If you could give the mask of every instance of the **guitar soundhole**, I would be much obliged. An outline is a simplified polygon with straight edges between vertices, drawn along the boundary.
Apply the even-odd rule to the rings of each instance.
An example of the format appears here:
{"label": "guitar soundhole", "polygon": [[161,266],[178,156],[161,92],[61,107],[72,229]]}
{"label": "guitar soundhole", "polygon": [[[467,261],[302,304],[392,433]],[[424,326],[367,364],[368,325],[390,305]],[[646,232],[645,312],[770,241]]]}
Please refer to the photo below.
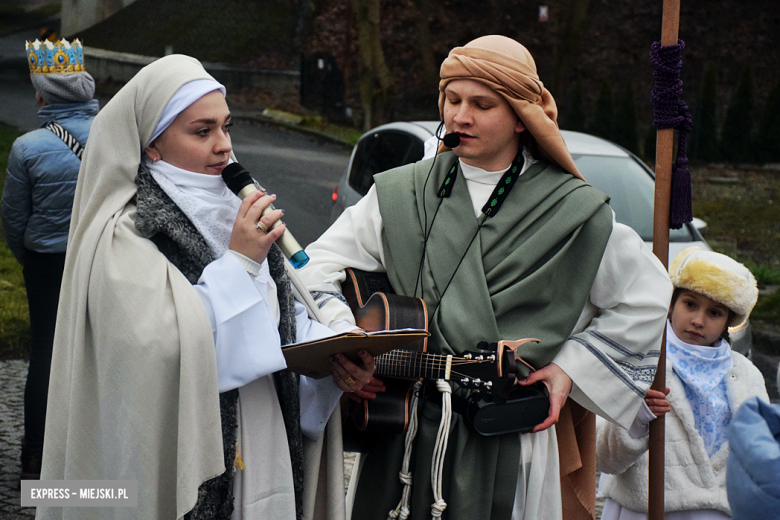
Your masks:
{"label": "guitar soundhole", "polygon": [[383,276],[382,277],[366,276],[365,278],[365,282],[369,295],[373,294],[377,292],[388,293],[394,293],[388,282],[387,278]]}

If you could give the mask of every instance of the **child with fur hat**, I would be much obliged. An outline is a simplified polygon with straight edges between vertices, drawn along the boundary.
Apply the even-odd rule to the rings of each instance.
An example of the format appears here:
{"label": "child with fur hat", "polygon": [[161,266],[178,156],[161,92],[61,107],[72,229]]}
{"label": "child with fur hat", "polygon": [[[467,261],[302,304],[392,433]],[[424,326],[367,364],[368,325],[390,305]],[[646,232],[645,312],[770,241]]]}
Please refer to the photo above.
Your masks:
{"label": "child with fur hat", "polygon": [[669,270],[675,290],[672,297],[666,334],[668,402],[660,392],[650,390],[631,430],[600,420],[597,429],[598,468],[602,473],[599,490],[606,498],[602,520],[637,520],[647,518],[648,486],[648,421],[666,412],[665,487],[665,519],[670,520],[718,520],[732,518],[726,491],[726,463],[729,451],[728,433],[733,414],[746,399],[756,396],[768,402],[768,398],[762,374],[746,357],[731,350],[728,340],[728,329],[745,321],[757,300],[758,292],[755,279],[747,268],[727,256],[689,246],[676,257]]}

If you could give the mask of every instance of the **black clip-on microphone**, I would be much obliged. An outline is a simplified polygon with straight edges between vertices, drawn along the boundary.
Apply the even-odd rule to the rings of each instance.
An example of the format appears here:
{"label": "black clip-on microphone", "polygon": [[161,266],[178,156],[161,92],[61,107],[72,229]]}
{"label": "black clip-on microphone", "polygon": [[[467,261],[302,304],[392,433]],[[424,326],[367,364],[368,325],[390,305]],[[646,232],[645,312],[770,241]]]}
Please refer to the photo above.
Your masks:
{"label": "black clip-on microphone", "polygon": [[[248,171],[238,163],[233,162],[223,169],[221,174],[229,189],[234,192],[237,196],[243,200],[247,195],[254,191],[258,191],[257,185]],[[308,256],[300,245],[294,238],[288,228],[277,241],[277,243],[287,257],[294,268],[298,269],[304,266],[309,260]],[[262,215],[275,209],[272,203],[268,207],[263,210]],[[277,220],[269,229],[273,229],[277,227],[281,221]]]}
{"label": "black clip-on microphone", "polygon": [[444,136],[441,140],[443,144],[449,148],[454,148],[460,145],[460,138],[458,134],[454,133],[449,133]]}

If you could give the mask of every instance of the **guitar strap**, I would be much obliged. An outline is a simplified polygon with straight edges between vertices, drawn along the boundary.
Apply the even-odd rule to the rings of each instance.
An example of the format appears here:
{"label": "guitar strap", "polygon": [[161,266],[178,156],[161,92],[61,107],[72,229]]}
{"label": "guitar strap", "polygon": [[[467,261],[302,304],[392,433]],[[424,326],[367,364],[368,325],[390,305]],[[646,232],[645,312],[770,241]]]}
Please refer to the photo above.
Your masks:
{"label": "guitar strap", "polygon": [[[486,221],[497,214],[518,178],[522,172],[522,167],[525,159],[520,149],[510,166],[502,176],[482,209],[482,213],[478,218],[479,224],[448,281],[439,295],[440,302],[458,271],[465,257]],[[425,240],[421,255],[418,277],[422,275],[428,240],[431,234],[435,220],[444,199],[450,197],[458,176],[459,166],[459,158],[450,168],[438,191],[439,202],[430,225],[425,232]],[[417,286],[415,284],[415,297]],[[433,314],[438,310],[438,305]],[[424,299],[424,293],[420,297]]]}
{"label": "guitar strap", "polygon": [[59,124],[55,122],[51,122],[45,127],[62,140],[73,152],[81,161],[84,148],[72,134]]}

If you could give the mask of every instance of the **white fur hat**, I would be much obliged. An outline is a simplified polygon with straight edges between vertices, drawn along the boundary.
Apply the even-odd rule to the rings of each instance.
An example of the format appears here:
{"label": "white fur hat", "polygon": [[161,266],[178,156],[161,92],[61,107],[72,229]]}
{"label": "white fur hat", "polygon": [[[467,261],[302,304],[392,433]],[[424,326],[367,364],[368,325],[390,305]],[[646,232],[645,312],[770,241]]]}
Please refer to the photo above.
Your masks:
{"label": "white fur hat", "polygon": [[758,290],[756,280],[750,271],[742,264],[722,254],[710,251],[705,251],[696,246],[692,246],[685,249],[679,253],[672,263],[669,269],[670,278],[675,287],[686,289],[702,294],[734,311],[736,316],[727,324],[731,327],[741,324],[748,317],[758,298]]}

